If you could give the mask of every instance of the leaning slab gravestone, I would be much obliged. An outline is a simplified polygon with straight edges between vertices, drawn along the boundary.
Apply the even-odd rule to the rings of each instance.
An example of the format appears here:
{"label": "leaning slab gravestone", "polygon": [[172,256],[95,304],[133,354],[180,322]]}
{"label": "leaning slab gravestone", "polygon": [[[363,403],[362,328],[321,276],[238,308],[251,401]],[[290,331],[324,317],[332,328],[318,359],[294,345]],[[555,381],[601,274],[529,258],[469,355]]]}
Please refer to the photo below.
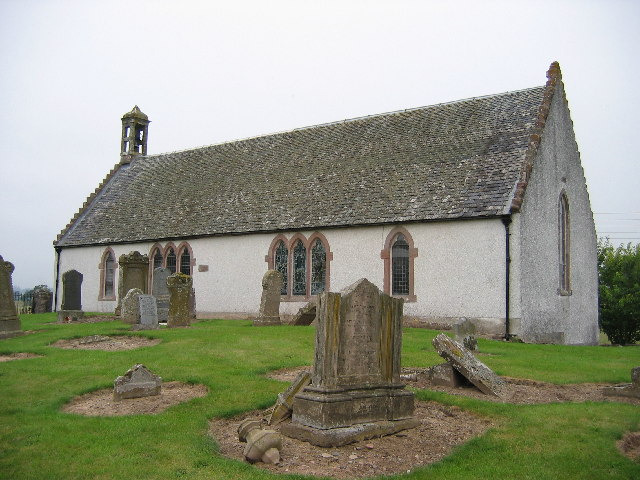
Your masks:
{"label": "leaning slab gravestone", "polygon": [[433,345],[438,353],[444,358],[459,372],[485,394],[493,395],[499,397],[503,397],[506,393],[507,385],[505,381],[497,375],[488,367],[480,361],[466,348],[462,344],[451,339],[443,333],[439,333],[433,340]]}
{"label": "leaning slab gravestone", "polygon": [[361,279],[340,293],[324,292],[319,297],[316,333],[315,358],[311,383],[293,398],[292,422],[282,426],[281,433],[324,447],[332,447],[390,434],[419,425],[418,421],[412,418],[414,409],[414,396],[400,380],[400,360],[402,333],[403,300],[381,293],[377,287],[365,279]]}
{"label": "leaning slab gravestone", "polygon": [[192,277],[182,273],[176,273],[171,275],[167,279],[167,284],[170,294],[170,300],[168,316],[167,327],[171,328],[173,327],[190,326],[190,318],[189,299],[192,288]]}
{"label": "leaning slab gravestone", "polygon": [[262,293],[259,314],[257,318],[253,321],[253,326],[261,326],[282,325],[279,314],[280,300],[282,287],[283,277],[281,272],[274,270],[267,270],[262,279]]}
{"label": "leaning slab gravestone", "polygon": [[169,304],[170,296],[167,284],[167,279],[171,274],[171,270],[168,268],[159,267],[154,270],[153,276],[152,293],[157,301],[157,306],[158,322],[166,323],[168,319]]}
{"label": "leaning slab gravestone", "polygon": [[294,317],[291,324],[297,326],[306,326],[310,325],[315,321],[316,315],[317,306],[315,301],[311,301],[304,306],[300,308],[298,312]]}
{"label": "leaning slab gravestone", "polygon": [[119,268],[118,297],[115,315],[120,315],[123,300],[128,291],[135,288],[140,289],[143,293],[148,292],[148,276],[149,260],[147,255],[143,255],[137,251],[133,251],[128,254],[124,254],[119,257]]}
{"label": "leaning slab gravestone", "polygon": [[135,324],[139,323],[139,296],[143,294],[142,290],[135,288],[130,290],[129,290],[122,301],[120,318],[123,322],[131,324]]}
{"label": "leaning slab gravestone", "polygon": [[132,329],[137,330],[146,330],[157,329],[159,328],[158,321],[158,317],[156,299],[153,295],[138,295],[139,305],[139,323],[132,325]]}
{"label": "leaning slab gravestone", "polygon": [[22,330],[20,321],[17,312],[14,300],[14,294],[12,284],[12,274],[15,267],[11,262],[5,261],[0,255],[0,338],[12,336],[19,334]]}
{"label": "leaning slab gravestone", "polygon": [[69,321],[81,319],[84,315],[84,312],[82,311],[81,296],[83,277],[81,273],[75,270],[66,271],[62,276],[62,282],[63,286],[62,291],[62,296],[61,309],[58,313],[58,321]]}
{"label": "leaning slab gravestone", "polygon": [[135,398],[160,395],[161,391],[162,380],[159,376],[152,374],[143,364],[136,364],[122,376],[117,377],[114,383],[114,400],[119,401],[125,399]]}

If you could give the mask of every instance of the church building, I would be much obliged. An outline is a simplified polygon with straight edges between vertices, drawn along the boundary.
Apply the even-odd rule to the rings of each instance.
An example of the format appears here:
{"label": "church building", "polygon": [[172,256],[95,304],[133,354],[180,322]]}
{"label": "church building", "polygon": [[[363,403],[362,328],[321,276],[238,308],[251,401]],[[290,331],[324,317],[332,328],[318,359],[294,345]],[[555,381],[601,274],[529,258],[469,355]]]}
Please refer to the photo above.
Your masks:
{"label": "church building", "polygon": [[464,317],[473,321],[481,332],[517,335],[526,342],[597,344],[598,322],[596,235],[590,203],[559,65],[552,63],[544,86],[376,115],[170,153],[147,155],[149,119],[137,106],[122,117],[121,158],[54,242],[56,257],[56,307],[60,309],[62,274],[73,269],[83,274],[82,303],[84,311],[113,312],[117,304],[118,257],[136,250],[149,258],[149,286],[155,266],[192,275],[198,318],[245,318],[257,315],[262,290],[261,281],[266,269],[278,269],[283,275],[280,312],[283,317],[293,314],[324,290],[338,291],[364,277],[388,294],[404,299],[405,319],[428,324],[454,324]]}

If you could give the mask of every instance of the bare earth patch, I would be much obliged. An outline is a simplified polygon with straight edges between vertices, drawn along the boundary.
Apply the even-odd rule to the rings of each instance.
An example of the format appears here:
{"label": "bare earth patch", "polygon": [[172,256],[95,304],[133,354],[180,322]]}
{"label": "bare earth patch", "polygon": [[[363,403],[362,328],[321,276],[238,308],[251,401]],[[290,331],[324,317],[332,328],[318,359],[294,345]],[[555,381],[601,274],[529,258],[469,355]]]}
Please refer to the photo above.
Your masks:
{"label": "bare earth patch", "polygon": [[75,398],[61,409],[65,412],[89,416],[115,416],[145,414],[157,414],[172,406],[188,401],[192,399],[205,396],[209,391],[205,385],[196,385],[179,382],[167,382],[162,384],[161,395],[113,401],[113,388],[88,393]]}
{"label": "bare earth patch", "polygon": [[617,446],[621,453],[631,459],[635,461],[640,461],[640,432],[627,432],[620,441],[617,442]]}
{"label": "bare earth patch", "polygon": [[[426,402],[416,401],[415,418],[421,422],[418,427],[385,437],[372,439],[340,447],[324,448],[284,436],[280,463],[275,466],[257,462],[256,467],[278,473],[313,475],[337,478],[348,478],[405,473],[417,467],[437,462],[449,454],[457,446],[483,433],[492,425],[489,420],[474,415],[456,407],[445,406],[436,402]],[[238,441],[237,425],[245,418],[263,418],[264,427],[278,431],[287,421],[275,426],[268,427],[265,420],[271,409],[264,411],[254,411],[229,419],[214,419],[210,421],[209,433],[218,442],[221,455],[239,460],[244,462],[243,452],[245,444]]]}
{"label": "bare earth patch", "polygon": [[81,318],[77,320],[73,321],[69,321],[61,320],[50,323],[57,324],[69,324],[90,323],[96,323],[114,321],[119,319],[111,314],[111,316],[105,315],[107,316],[91,315],[86,315]]}
{"label": "bare earth patch", "polygon": [[160,343],[161,339],[152,339],[142,336],[112,336],[95,335],[87,337],[70,339],[61,339],[50,345],[58,348],[69,349],[96,350],[111,351],[130,350],[143,347],[156,345]]}
{"label": "bare earth patch", "polygon": [[41,357],[41,355],[39,355],[31,353],[12,353],[14,354],[0,355],[0,362],[4,362],[23,359]]}

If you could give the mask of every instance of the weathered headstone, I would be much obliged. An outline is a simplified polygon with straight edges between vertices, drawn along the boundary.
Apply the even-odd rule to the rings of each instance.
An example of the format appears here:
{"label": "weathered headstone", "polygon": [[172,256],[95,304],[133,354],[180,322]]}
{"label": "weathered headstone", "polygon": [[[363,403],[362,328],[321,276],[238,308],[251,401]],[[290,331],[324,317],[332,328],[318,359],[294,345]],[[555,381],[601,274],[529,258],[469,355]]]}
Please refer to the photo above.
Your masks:
{"label": "weathered headstone", "polygon": [[11,262],[6,261],[0,255],[0,338],[12,336],[19,334],[22,330],[20,321],[17,312],[14,300],[14,294],[12,284],[12,274],[15,267]]}
{"label": "weathered headstone", "polygon": [[127,292],[122,302],[120,318],[124,322],[130,324],[135,324],[139,323],[139,296],[143,294],[142,290],[134,287]]}
{"label": "weathered headstone", "polygon": [[139,295],[139,323],[132,326],[133,329],[138,330],[146,330],[157,329],[159,328],[158,321],[157,307],[156,298],[152,295]]}
{"label": "weathered headstone", "polygon": [[167,283],[167,279],[171,274],[171,270],[168,268],[159,267],[159,268],[154,269],[153,276],[152,294],[157,299],[157,304],[158,321],[166,324],[168,317],[170,295]]}
{"label": "weathered headstone", "polygon": [[259,314],[257,318],[253,321],[253,326],[262,326],[281,325],[279,313],[280,302],[283,278],[282,273],[276,270],[267,270],[262,279],[262,293]]}
{"label": "weathered headstone", "polygon": [[167,327],[171,328],[175,327],[190,326],[189,298],[192,290],[192,277],[188,275],[179,272],[169,276],[167,280],[167,284],[170,294],[170,300],[168,316]]}
{"label": "weathered headstone", "polygon": [[497,375],[488,367],[480,361],[467,349],[461,344],[441,333],[434,338],[432,343],[438,353],[454,367],[459,372],[484,393],[501,397],[506,395],[507,383]]}
{"label": "weathered headstone", "polygon": [[603,390],[604,394],[610,396],[616,396],[636,398],[640,398],[640,367],[634,367],[631,371],[631,377],[632,383],[622,384],[616,385],[609,387],[605,387]]}
{"label": "weathered headstone", "polygon": [[286,390],[278,395],[278,397],[268,421],[268,425],[276,424],[289,417],[291,414],[293,406],[293,400],[296,394],[299,392],[311,382],[311,377],[310,373],[305,371],[300,373]]}
{"label": "weathered headstone", "polygon": [[114,383],[114,400],[119,401],[125,399],[159,395],[161,392],[162,378],[153,374],[143,364],[136,364],[122,376],[117,377]]}
{"label": "weathered headstone", "polygon": [[369,438],[391,434],[418,425],[412,417],[414,408],[414,396],[400,380],[400,360],[402,333],[403,300],[381,293],[377,287],[365,279],[361,279],[340,293],[324,292],[319,297],[316,333],[315,358],[311,383],[293,398],[292,422],[282,427],[281,431],[287,435],[324,447],[338,446]]}
{"label": "weathered headstone", "polygon": [[83,275],[79,272],[75,270],[70,270],[62,274],[62,296],[61,309],[58,313],[58,321],[73,321],[81,319],[84,315],[81,304]]}
{"label": "weathered headstone", "polygon": [[312,324],[316,317],[317,305],[315,301],[311,301],[304,306],[300,308],[298,312],[294,317],[291,323],[292,325],[301,326],[307,326]]}
{"label": "weathered headstone", "polygon": [[128,291],[135,288],[139,289],[144,293],[148,292],[148,278],[149,260],[147,255],[143,255],[137,251],[133,251],[128,254],[124,254],[119,257],[119,268],[118,295],[116,310],[116,315],[120,315],[124,297]]}
{"label": "weathered headstone", "polygon": [[475,324],[470,320],[466,318],[462,318],[460,321],[453,326],[454,336],[455,340],[464,345],[468,349],[472,351],[478,351],[477,344],[476,332],[477,330]]}
{"label": "weathered headstone", "polygon": [[51,290],[45,287],[37,288],[33,291],[32,305],[32,313],[47,313],[52,311],[52,298],[53,298]]}

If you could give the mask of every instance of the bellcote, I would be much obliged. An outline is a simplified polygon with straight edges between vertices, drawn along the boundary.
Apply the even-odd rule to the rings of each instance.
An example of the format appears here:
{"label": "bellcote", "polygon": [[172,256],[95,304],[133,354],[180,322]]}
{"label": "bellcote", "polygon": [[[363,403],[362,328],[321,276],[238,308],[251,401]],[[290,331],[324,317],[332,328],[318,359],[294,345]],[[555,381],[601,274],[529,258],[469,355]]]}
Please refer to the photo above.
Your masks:
{"label": "bellcote", "polygon": [[146,114],[141,111],[137,105],[130,111],[122,116],[121,155],[121,163],[129,163],[135,156],[148,154],[147,153],[148,125],[150,122]]}

